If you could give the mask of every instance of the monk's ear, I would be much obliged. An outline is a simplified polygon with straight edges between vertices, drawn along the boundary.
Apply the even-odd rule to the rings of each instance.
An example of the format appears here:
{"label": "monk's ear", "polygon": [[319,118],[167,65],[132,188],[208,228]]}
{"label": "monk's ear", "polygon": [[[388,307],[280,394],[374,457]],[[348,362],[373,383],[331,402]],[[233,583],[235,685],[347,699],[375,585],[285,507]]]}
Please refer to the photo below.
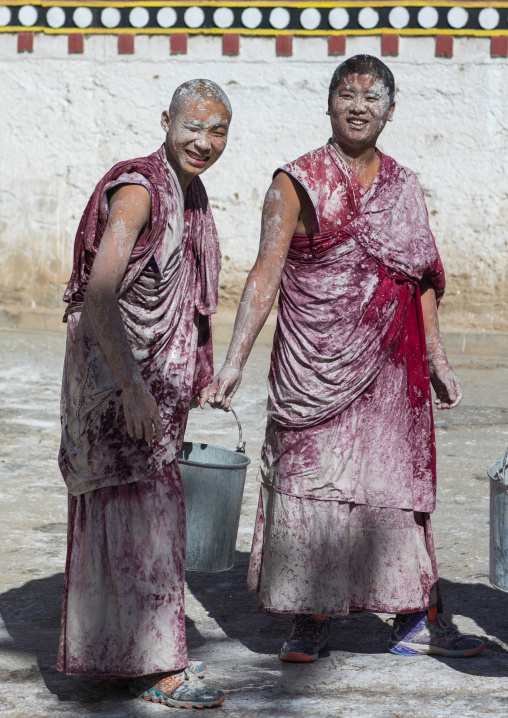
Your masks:
{"label": "monk's ear", "polygon": [[393,117],[395,109],[396,104],[397,103],[393,102],[390,108],[388,115],[388,121],[393,121]]}
{"label": "monk's ear", "polygon": [[167,109],[162,112],[161,119],[161,126],[166,133],[168,133],[170,127],[171,121],[171,117]]}

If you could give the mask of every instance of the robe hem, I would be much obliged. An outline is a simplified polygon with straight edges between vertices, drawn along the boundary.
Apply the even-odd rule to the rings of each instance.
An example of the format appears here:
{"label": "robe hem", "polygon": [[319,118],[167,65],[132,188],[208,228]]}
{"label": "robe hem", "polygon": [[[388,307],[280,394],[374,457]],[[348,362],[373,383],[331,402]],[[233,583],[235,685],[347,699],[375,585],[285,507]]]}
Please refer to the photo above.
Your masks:
{"label": "robe hem", "polygon": [[169,668],[152,668],[145,670],[141,670],[132,674],[124,672],[86,672],[79,670],[74,671],[62,668],[57,665],[57,671],[66,675],[73,676],[93,677],[104,678],[114,677],[121,678],[138,678],[142,676],[158,673],[167,673],[182,670],[188,666],[188,660],[185,665]]}
{"label": "robe hem", "polygon": [[[412,607],[395,608],[386,606],[375,606],[361,607],[353,605],[346,611],[328,610],[319,606],[319,610],[307,606],[302,608],[300,607],[292,609],[280,609],[274,606],[266,607],[260,600],[259,608],[264,611],[271,614],[292,615],[299,613],[325,615],[329,617],[341,617],[349,615],[353,613],[375,613],[398,614],[415,613],[421,611],[427,611],[432,606],[430,601],[422,606]],[[257,589],[247,588],[248,592],[253,593],[258,593]]]}

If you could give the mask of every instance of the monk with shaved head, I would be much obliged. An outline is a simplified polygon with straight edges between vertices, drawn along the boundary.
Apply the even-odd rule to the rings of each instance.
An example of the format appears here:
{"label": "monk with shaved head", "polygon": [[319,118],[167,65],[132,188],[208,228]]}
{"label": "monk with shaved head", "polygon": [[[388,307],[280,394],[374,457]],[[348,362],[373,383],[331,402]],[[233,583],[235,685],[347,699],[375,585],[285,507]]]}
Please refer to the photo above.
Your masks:
{"label": "monk with shaved head", "polygon": [[99,181],[86,207],[76,234],[72,275],[66,291],[67,344],[62,393],[62,439],[58,462],[69,491],[68,542],[58,669],[72,675],[106,677],[144,699],[173,706],[206,707],[221,704],[225,695],[202,682],[206,666],[198,661],[189,662],[186,649],[184,597],[185,547],[185,508],[178,458],[191,401],[213,379],[210,316],[216,311],[220,254],[212,213],[200,175],[218,160],[225,148],[232,114],[229,100],[220,87],[209,80],[193,80],[180,85],[161,121],[166,137],[164,144],[150,156],[119,162]]}

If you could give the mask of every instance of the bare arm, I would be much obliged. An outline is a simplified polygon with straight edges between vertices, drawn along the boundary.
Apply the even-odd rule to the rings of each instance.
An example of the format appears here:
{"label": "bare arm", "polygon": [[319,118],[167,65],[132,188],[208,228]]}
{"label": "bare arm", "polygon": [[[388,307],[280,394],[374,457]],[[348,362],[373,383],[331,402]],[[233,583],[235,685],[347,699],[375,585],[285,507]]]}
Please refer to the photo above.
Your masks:
{"label": "bare arm", "polygon": [[233,334],[224,365],[211,384],[200,393],[200,404],[202,408],[207,401],[213,405],[227,409],[241,381],[242,372],[253,345],[270,312],[279,288],[284,265],[292,238],[298,225],[303,203],[305,199],[303,190],[298,189],[286,173],[280,172],[275,178],[265,197],[262,216],[260,247],[256,261],[247,279],[237,313]]}
{"label": "bare arm", "polygon": [[421,299],[430,376],[431,382],[436,394],[435,403],[438,409],[449,409],[458,406],[462,399],[462,392],[459,380],[449,364],[439,327],[435,290],[429,280],[424,278],[420,283]]}
{"label": "bare arm", "polygon": [[116,295],[121,285],[135,243],[148,224],[150,216],[150,196],[146,189],[139,185],[123,185],[113,191],[109,199],[110,211],[107,226],[96,255],[85,295],[85,305],[90,317],[94,332],[122,388],[125,420],[128,433],[131,437],[151,441],[154,425],[158,442],[163,438],[163,427],[155,400],[145,385],[138,365],[132,353],[125,330]]}

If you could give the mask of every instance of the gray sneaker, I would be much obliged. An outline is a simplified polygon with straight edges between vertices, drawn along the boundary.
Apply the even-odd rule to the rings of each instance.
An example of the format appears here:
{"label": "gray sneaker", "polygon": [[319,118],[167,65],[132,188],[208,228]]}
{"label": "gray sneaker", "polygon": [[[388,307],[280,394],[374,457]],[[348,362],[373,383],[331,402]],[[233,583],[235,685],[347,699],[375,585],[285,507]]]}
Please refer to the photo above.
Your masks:
{"label": "gray sneaker", "polygon": [[290,636],[283,646],[279,654],[279,658],[283,661],[294,662],[313,662],[317,660],[319,651],[327,645],[329,640],[331,619],[327,617],[305,614],[295,614],[293,621],[293,628]]}

